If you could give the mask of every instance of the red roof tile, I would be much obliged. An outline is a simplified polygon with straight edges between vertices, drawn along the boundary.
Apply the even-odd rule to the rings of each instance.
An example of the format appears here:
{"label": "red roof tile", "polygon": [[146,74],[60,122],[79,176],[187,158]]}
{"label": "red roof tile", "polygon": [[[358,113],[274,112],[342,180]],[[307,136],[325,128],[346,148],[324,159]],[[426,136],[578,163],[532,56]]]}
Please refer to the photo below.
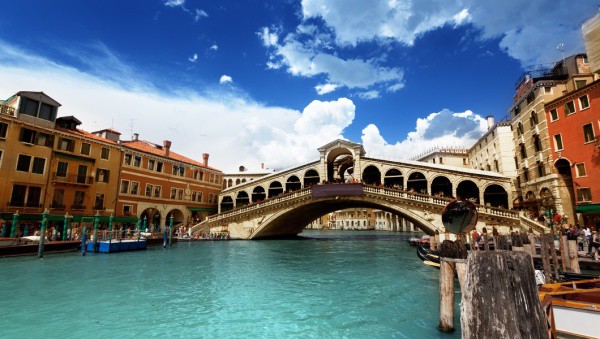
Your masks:
{"label": "red roof tile", "polygon": [[155,155],[166,158],[172,159],[172,160],[186,163],[201,167],[212,169],[217,171],[221,171],[209,166],[204,166],[204,164],[179,154],[170,150],[168,158],[165,155],[165,151],[163,146],[154,144],[146,141],[140,140],[133,140],[131,141],[126,141],[122,142],[122,146]]}
{"label": "red roof tile", "polygon": [[54,128],[59,131],[65,132],[71,134],[78,135],[78,136],[96,140],[99,141],[115,145],[117,145],[117,142],[95,135],[89,132],[78,129],[74,130],[64,128],[57,126]]}

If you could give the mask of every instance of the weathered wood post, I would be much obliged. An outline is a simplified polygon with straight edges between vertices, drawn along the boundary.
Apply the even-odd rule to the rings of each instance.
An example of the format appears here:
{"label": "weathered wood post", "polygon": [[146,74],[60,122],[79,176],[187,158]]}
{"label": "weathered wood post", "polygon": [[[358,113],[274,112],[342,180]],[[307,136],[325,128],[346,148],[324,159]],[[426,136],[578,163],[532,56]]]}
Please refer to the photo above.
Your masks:
{"label": "weathered wood post", "polygon": [[518,231],[511,233],[511,239],[512,251],[518,252],[522,252],[524,251],[522,239]]}
{"label": "weathered wood post", "polygon": [[529,236],[531,247],[532,253],[531,251],[532,256],[536,254],[537,254],[536,243],[536,238],[532,228],[530,226],[529,232]]}
{"label": "weathered wood post", "polygon": [[462,295],[461,310],[462,339],[497,338],[548,338],[545,313],[542,309],[535,280],[534,271],[527,254],[507,251],[487,252],[471,252],[468,257],[467,264],[467,275],[464,289],[470,292]]}
{"label": "weathered wood post", "polygon": [[548,238],[549,244],[550,245],[553,267],[555,281],[559,279],[559,263],[555,244],[554,235],[550,234]]}
{"label": "weathered wood post", "polygon": [[494,246],[495,251],[496,250],[498,249],[497,244],[499,233],[496,227],[494,226],[492,229],[492,234]]}
{"label": "weathered wood post", "polygon": [[40,236],[38,248],[38,258],[43,258],[44,254],[44,250],[46,234],[47,221],[48,219],[49,212],[47,209],[43,212],[42,216],[42,220],[40,232]]}
{"label": "weathered wood post", "polygon": [[482,237],[484,241],[484,249],[485,251],[489,251],[489,245],[487,229],[486,227],[483,227],[482,232]]}
{"label": "weathered wood post", "polygon": [[567,238],[562,229],[561,228],[560,237],[560,246],[561,260],[561,264],[563,272],[566,272],[568,268],[569,270],[570,268],[570,263],[568,259],[568,251]]}
{"label": "weathered wood post", "polygon": [[550,250],[554,248],[553,239],[551,234],[542,234],[541,241],[541,254],[543,266],[545,277],[545,283],[551,283],[551,278],[552,272],[550,262]]}
{"label": "weathered wood post", "polygon": [[439,238],[439,232],[440,231],[436,230],[432,239],[432,241],[430,241],[431,249],[434,251],[438,250]]}
{"label": "weathered wood post", "polygon": [[498,235],[497,237],[497,241],[495,249],[498,250],[509,250],[509,246],[508,244],[507,237],[504,235]]}
{"label": "weathered wood post", "polygon": [[567,241],[568,247],[568,256],[569,264],[571,271],[571,272],[576,273],[582,273],[581,272],[578,259],[578,249],[577,240],[569,240]]}
{"label": "weathered wood post", "polygon": [[438,328],[445,332],[450,332],[454,331],[454,324],[453,320],[454,316],[454,276],[457,262],[458,263],[464,262],[467,256],[465,245],[459,240],[454,242],[450,240],[446,240],[441,244],[440,259],[440,313],[439,315],[440,319]]}

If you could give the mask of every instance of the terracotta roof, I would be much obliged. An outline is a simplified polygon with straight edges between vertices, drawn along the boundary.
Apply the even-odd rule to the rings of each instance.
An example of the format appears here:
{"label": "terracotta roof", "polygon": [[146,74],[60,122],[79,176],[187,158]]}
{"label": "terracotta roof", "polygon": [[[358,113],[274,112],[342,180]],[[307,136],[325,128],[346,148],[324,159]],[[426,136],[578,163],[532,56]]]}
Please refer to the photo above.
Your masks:
{"label": "terracotta roof", "polygon": [[97,133],[101,132],[106,131],[117,134],[121,135],[121,133],[111,128],[107,128],[105,129],[104,129],[93,132],[91,133]]}
{"label": "terracotta roof", "polygon": [[96,140],[99,141],[115,145],[117,145],[117,142],[107,139],[101,137],[93,134],[89,132],[78,129],[74,130],[64,128],[57,126],[54,128],[59,131],[65,132],[71,134],[78,135],[78,136]]}
{"label": "terracotta roof", "polygon": [[125,147],[133,149],[158,156],[176,161],[187,163],[195,166],[202,167],[215,170],[220,172],[220,170],[207,166],[202,163],[192,159],[179,154],[170,150],[168,158],[165,155],[165,151],[162,145],[158,145],[153,143],[141,140],[133,140],[131,141],[123,141],[122,144]]}

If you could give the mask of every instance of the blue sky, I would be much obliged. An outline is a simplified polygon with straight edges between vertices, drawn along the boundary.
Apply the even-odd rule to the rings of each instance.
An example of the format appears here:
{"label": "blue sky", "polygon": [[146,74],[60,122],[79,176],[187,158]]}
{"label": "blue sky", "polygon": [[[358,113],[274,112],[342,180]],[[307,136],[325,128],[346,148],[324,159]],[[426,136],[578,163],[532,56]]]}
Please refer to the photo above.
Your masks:
{"label": "blue sky", "polygon": [[78,116],[88,131],[112,126],[128,138],[132,130],[148,141],[172,140],[174,150],[200,160],[202,151],[211,153],[211,164],[228,171],[242,164],[252,168],[263,162],[278,169],[318,158],[317,147],[339,137],[364,143],[368,154],[403,159],[434,146],[469,146],[485,129],[484,116],[504,117],[511,104],[515,83],[527,65],[554,62],[563,55],[555,46],[563,42],[565,55],[585,51],[579,26],[597,11],[598,1],[542,1],[383,0],[379,1],[343,0],[257,1],[148,0],[130,1],[21,0],[4,3],[0,18],[0,97],[8,97],[20,90],[42,90],[63,104],[58,114]]}

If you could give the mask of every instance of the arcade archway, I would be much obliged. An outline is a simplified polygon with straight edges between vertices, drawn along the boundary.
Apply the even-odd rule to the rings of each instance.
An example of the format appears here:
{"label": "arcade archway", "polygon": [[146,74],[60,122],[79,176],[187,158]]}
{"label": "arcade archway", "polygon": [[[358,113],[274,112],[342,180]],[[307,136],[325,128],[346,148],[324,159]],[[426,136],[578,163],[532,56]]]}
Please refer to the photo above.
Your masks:
{"label": "arcade archway", "polygon": [[447,197],[451,197],[453,196],[452,189],[452,184],[448,178],[444,176],[437,176],[437,177],[433,179],[431,186],[431,194],[435,196]]}
{"label": "arcade archway", "polygon": [[458,184],[457,189],[457,198],[464,200],[468,200],[474,203],[478,204],[480,203],[479,198],[479,189],[473,181],[469,180],[463,180]]}
{"label": "arcade archway", "polygon": [[487,187],[484,192],[484,204],[493,207],[504,208],[508,208],[508,194],[505,189],[501,186],[496,184],[492,184]]}
{"label": "arcade archway", "polygon": [[399,189],[403,189],[404,187],[404,178],[401,171],[397,169],[390,169],[385,173],[384,180],[384,184],[386,187],[390,187]]}
{"label": "arcade archway", "polygon": [[407,182],[407,190],[423,194],[427,194],[427,180],[424,174],[420,172],[414,172],[409,175]]}
{"label": "arcade archway", "polygon": [[269,186],[268,193],[268,197],[270,198],[275,197],[283,193],[284,191],[281,183],[277,181],[273,181]]}
{"label": "arcade archway", "polygon": [[362,173],[362,177],[363,183],[367,184],[368,185],[380,185],[381,183],[381,173],[378,168],[372,165],[370,165],[365,168]]}

